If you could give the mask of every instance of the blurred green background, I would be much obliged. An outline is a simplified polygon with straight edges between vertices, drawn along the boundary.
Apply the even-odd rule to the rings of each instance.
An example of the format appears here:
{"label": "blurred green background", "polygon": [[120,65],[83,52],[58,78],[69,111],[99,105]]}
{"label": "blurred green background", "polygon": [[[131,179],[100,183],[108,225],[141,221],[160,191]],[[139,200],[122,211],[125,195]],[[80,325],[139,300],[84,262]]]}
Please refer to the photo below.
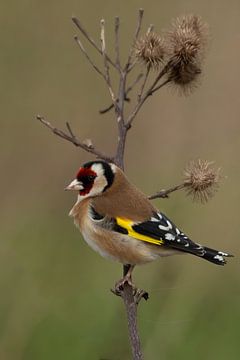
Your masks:
{"label": "blurred green background", "polygon": [[[94,252],[83,242],[68,213],[75,200],[75,194],[66,193],[62,190],[72,178],[80,165],[92,157],[53,135],[34,118],[39,113],[61,128],[68,120],[81,139],[92,138],[97,147],[109,153],[114,149],[116,129],[112,113],[100,117],[98,110],[109,103],[108,91],[99,76],[93,72],[73,41],[73,35],[77,32],[70,20],[72,14],[78,16],[95,38],[99,37],[99,19],[105,17],[107,25],[108,47],[113,46],[112,27],[114,15],[121,16],[121,38],[123,53],[126,54],[134,30],[137,9],[142,6],[145,10],[144,29],[152,22],[158,31],[168,28],[172,18],[182,14],[194,13],[200,15],[210,25],[211,37],[201,85],[190,97],[182,97],[167,87],[148,101],[138,116],[129,135],[126,151],[126,171],[132,181],[148,194],[165,187],[179,183],[184,166],[191,159],[201,158],[216,161],[216,165],[222,167],[224,176],[219,192],[206,206],[193,203],[180,192],[175,194],[168,200],[159,200],[154,202],[194,240],[236,254],[224,269],[190,256],[170,257],[135,270],[135,282],[150,292],[150,301],[139,306],[139,326],[146,360],[203,359],[235,360],[240,358],[240,319],[239,250],[240,175],[239,162],[240,138],[239,82],[240,70],[240,3],[236,0],[223,1],[187,0],[162,2],[153,0],[129,1],[64,0],[60,1],[0,0],[0,70],[1,126],[0,131],[1,191],[0,300],[0,360],[78,360],[122,360],[131,358],[128,344],[125,315],[121,301],[108,291],[121,274],[121,266],[107,261]],[[100,63],[100,59],[91,51],[92,56]]]}

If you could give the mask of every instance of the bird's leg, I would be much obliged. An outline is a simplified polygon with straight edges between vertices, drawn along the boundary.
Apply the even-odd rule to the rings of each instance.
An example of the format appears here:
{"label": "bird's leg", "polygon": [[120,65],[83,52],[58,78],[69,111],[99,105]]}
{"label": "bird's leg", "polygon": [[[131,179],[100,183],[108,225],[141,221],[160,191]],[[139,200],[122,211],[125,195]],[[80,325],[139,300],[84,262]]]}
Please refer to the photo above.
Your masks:
{"label": "bird's leg", "polygon": [[124,275],[122,279],[121,279],[115,284],[115,288],[110,290],[117,296],[122,296],[124,285],[129,285],[132,289],[133,294],[134,298],[135,304],[138,305],[142,297],[143,298],[147,301],[149,297],[147,292],[144,290],[139,289],[135,287],[132,281],[132,273],[135,266],[136,265],[132,265],[128,264],[129,265],[124,265],[124,270],[123,275]]}
{"label": "bird's leg", "polygon": [[133,288],[134,288],[134,286],[132,282],[132,273],[135,266],[136,265],[131,265],[129,264],[124,266],[124,274],[123,278],[118,281],[115,285],[115,291],[119,293],[120,292],[123,290],[123,286],[126,284],[127,284]]}

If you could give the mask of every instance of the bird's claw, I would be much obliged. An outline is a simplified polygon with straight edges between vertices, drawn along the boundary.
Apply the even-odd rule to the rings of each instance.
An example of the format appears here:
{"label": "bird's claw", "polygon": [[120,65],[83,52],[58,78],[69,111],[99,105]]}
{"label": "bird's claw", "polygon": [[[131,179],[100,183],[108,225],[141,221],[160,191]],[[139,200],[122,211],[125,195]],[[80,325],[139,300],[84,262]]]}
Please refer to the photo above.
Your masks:
{"label": "bird's claw", "polygon": [[132,291],[134,299],[135,304],[137,304],[137,306],[142,298],[143,298],[146,300],[148,300],[149,296],[147,292],[134,286],[134,284],[133,284],[130,276],[125,276],[125,277],[119,280],[115,285],[114,289],[111,289],[111,290],[114,294],[118,296],[122,296],[124,288],[125,285],[129,285],[132,289]]}
{"label": "bird's claw", "polygon": [[123,290],[125,285],[128,285],[134,289],[135,289],[135,287],[132,282],[131,276],[127,275],[126,275],[115,284],[115,289],[114,289],[116,293],[121,293]]}

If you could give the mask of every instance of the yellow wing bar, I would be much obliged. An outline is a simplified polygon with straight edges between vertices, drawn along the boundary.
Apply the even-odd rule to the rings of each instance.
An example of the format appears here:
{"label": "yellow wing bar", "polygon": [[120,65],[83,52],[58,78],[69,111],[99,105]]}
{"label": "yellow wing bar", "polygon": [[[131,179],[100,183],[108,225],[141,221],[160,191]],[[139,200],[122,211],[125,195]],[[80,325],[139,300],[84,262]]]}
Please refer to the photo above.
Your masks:
{"label": "yellow wing bar", "polygon": [[133,224],[135,223],[130,220],[126,219],[117,217],[116,220],[117,224],[128,231],[128,235],[136,239],[144,241],[150,243],[158,245],[160,245],[164,243],[163,240],[160,239],[158,240],[146,235],[141,234],[135,231],[132,227]]}

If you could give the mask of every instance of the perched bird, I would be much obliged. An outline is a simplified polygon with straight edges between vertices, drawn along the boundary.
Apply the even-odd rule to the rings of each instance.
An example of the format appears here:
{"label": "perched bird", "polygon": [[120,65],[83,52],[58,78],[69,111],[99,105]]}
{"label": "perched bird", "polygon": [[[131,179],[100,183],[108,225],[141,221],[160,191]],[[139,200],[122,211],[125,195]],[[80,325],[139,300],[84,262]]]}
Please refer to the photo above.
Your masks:
{"label": "perched bird", "polygon": [[80,168],[74,180],[67,186],[66,190],[75,190],[79,192],[76,204],[72,208],[69,215],[74,218],[74,222],[79,228],[85,240],[92,248],[103,256],[119,262],[128,266],[128,272],[122,280],[131,283],[131,277],[132,271],[135,265],[147,263],[152,261],[162,256],[167,256],[179,253],[189,253],[207,260],[218,265],[223,265],[226,263],[225,258],[232,255],[212,249],[193,242],[170,220],[153,206],[146,196],[130,182],[120,168],[113,164],[102,161],[93,161],[85,164]]}

